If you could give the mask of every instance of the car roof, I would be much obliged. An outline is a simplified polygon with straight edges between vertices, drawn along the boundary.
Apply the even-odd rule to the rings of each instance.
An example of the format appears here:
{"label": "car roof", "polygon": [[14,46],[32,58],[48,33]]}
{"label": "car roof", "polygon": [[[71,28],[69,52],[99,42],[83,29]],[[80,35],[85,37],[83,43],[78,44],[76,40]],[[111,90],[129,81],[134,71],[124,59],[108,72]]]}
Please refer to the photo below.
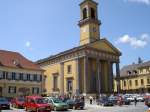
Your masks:
{"label": "car roof", "polygon": [[39,98],[43,98],[40,96],[26,96],[26,98],[32,98],[34,99]]}

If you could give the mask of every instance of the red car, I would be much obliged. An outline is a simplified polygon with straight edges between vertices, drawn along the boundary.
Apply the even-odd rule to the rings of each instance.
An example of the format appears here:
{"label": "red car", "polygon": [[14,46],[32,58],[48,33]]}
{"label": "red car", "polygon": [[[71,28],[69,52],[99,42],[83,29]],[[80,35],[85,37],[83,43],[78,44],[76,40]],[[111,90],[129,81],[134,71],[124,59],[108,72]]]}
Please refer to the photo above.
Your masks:
{"label": "red car", "polygon": [[27,96],[25,99],[25,110],[28,111],[43,112],[51,112],[51,106],[45,102],[45,100],[40,96]]}
{"label": "red car", "polygon": [[14,97],[11,101],[11,103],[12,107],[19,108],[24,108],[24,105],[25,101],[24,97],[16,97],[15,99]]}

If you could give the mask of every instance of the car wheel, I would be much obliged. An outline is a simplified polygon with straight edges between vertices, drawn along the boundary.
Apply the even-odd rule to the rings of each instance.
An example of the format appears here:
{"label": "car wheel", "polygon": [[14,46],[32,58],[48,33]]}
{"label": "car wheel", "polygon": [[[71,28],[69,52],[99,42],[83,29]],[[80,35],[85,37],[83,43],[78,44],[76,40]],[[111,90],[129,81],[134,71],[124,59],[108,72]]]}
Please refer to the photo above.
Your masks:
{"label": "car wheel", "polygon": [[40,109],[36,108],[36,112],[39,112],[39,110]]}
{"label": "car wheel", "polygon": [[25,107],[25,111],[28,111],[27,107]]}
{"label": "car wheel", "polygon": [[58,108],[54,107],[54,111],[57,111],[57,109]]}
{"label": "car wheel", "polygon": [[84,107],[79,108],[82,110],[84,110]]}

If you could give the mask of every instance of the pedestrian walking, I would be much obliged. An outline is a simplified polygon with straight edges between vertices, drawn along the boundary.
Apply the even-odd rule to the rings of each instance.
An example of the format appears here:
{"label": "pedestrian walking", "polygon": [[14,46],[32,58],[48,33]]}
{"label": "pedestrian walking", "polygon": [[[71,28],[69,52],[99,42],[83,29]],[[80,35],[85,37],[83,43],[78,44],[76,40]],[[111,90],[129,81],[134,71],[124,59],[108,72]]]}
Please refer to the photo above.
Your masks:
{"label": "pedestrian walking", "polygon": [[90,101],[90,104],[94,103],[93,102],[93,97],[91,96],[89,97]]}
{"label": "pedestrian walking", "polygon": [[135,96],[134,101],[135,107],[137,104],[137,100]]}

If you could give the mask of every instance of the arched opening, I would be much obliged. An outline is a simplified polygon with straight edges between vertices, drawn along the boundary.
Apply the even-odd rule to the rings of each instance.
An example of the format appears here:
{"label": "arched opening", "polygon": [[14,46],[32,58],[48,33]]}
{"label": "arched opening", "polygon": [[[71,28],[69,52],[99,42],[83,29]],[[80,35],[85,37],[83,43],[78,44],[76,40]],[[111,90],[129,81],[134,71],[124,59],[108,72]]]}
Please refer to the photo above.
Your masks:
{"label": "arched opening", "polygon": [[83,10],[83,19],[86,19],[87,17],[87,9],[85,7]]}
{"label": "arched opening", "polygon": [[95,9],[93,8],[91,8],[91,18],[95,19]]}

